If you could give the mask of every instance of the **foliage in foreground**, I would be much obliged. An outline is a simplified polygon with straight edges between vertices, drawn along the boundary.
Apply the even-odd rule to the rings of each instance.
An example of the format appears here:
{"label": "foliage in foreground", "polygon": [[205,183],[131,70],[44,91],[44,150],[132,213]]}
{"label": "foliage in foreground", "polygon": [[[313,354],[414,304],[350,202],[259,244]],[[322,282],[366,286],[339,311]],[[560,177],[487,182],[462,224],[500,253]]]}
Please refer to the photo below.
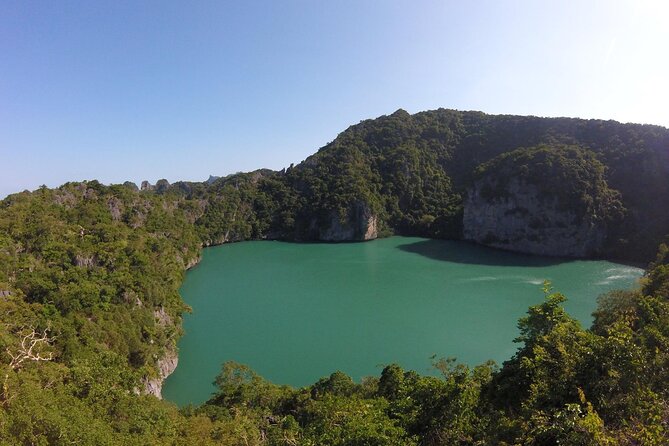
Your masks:
{"label": "foliage in foreground", "polygon": [[[600,445],[627,444],[662,445],[669,441],[668,371],[669,305],[666,295],[645,294],[655,283],[648,281],[643,291],[615,292],[601,297],[592,329],[586,330],[562,309],[565,296],[547,290],[544,302],[530,308],[527,315],[519,321],[519,348],[516,354],[499,368],[490,362],[471,369],[452,360],[443,360],[436,363],[441,376],[422,376],[395,365],[388,365],[378,378],[368,378],[357,384],[340,371],[306,388],[298,389],[271,385],[242,365],[227,362],[217,380],[218,392],[206,405],[185,412],[220,419],[243,416],[256,428],[257,444],[382,445],[403,444],[440,445],[512,444],[525,445]],[[666,259],[660,259],[653,270],[666,268]]]}

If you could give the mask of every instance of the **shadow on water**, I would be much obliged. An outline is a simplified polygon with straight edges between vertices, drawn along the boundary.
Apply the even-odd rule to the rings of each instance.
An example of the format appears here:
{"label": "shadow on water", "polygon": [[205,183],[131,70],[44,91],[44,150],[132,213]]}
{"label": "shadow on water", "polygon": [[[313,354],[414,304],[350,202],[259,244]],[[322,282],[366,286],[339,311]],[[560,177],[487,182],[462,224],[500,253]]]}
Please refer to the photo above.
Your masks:
{"label": "shadow on water", "polygon": [[545,267],[572,261],[574,259],[555,257],[548,257],[514,253],[498,249],[481,246],[470,242],[445,240],[426,240],[397,246],[400,250],[421,255],[432,259],[455,263],[495,266]]}

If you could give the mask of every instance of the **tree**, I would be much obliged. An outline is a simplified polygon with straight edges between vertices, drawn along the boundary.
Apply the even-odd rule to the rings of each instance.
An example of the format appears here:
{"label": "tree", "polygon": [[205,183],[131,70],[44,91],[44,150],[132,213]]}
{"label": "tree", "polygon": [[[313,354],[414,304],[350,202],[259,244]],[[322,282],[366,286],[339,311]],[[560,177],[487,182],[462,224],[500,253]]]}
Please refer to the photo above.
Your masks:
{"label": "tree", "polygon": [[10,398],[8,385],[9,377],[11,372],[17,372],[22,369],[27,362],[32,362],[51,361],[53,358],[53,351],[50,351],[50,346],[54,339],[49,336],[50,327],[45,328],[44,330],[38,331],[33,327],[20,329],[17,334],[20,340],[18,345],[11,349],[7,347],[6,352],[10,359],[8,366],[8,370],[4,376],[2,398],[5,404]]}

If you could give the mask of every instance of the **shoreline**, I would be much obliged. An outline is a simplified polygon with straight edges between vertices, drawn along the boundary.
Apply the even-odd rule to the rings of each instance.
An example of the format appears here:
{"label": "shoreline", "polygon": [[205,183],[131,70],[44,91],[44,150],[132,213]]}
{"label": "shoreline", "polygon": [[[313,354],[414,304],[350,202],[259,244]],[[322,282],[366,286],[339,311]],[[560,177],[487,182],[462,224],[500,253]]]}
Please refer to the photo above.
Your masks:
{"label": "shoreline", "polygon": [[[517,263],[517,265],[513,265],[528,271],[528,275],[532,275],[531,269],[533,265],[537,267],[549,267],[553,265],[557,266],[561,263],[568,263],[580,260],[596,261],[601,259],[585,259],[563,258],[559,261],[555,262],[557,258],[524,254],[495,248],[491,248],[480,244],[459,240],[453,240],[431,239],[422,237],[392,236],[390,237],[384,237],[376,240],[383,242],[395,238],[396,241],[389,243],[394,247],[401,249],[400,246],[410,246],[417,243],[427,243],[438,249],[441,248],[442,244],[446,251],[452,252],[457,254],[466,248],[473,248],[469,253],[470,255],[464,259],[461,263],[469,263],[467,259],[477,255],[480,252],[487,252],[491,254],[492,264],[497,263],[501,266],[509,266],[504,260],[504,258],[510,259],[511,263]],[[323,247],[319,248],[313,245],[330,245],[334,243],[310,243],[296,242],[284,240],[273,240],[257,239],[255,240],[246,240],[249,241],[277,241],[282,244],[293,245],[297,246],[293,249],[299,249],[299,245],[312,245],[314,249],[327,249],[327,247]],[[624,289],[631,289],[636,287],[636,281],[625,286]],[[534,260],[541,259],[548,261],[545,263],[534,264]],[[200,261],[196,263],[192,262],[194,267],[200,263],[204,256],[201,253],[199,257]],[[522,312],[520,309],[518,315],[520,317],[527,308],[523,307]],[[180,374],[180,378],[175,382],[182,383],[183,379],[183,375]],[[643,274],[644,270],[640,268],[636,274]],[[618,262],[614,262],[619,264],[621,268],[627,266]],[[208,247],[219,246],[227,243],[222,243],[217,245],[207,246]],[[535,273],[535,277],[541,277],[541,273]],[[540,283],[536,283],[537,287],[536,289],[539,290]],[[183,328],[183,318],[179,323]],[[190,370],[188,365],[184,365],[186,370]],[[594,302],[596,296],[593,295],[591,300]],[[166,375],[163,380],[164,381],[170,375]],[[594,278],[599,280],[599,274]],[[508,280],[502,277],[498,280]],[[277,248],[281,249],[279,245],[276,245]],[[504,254],[504,256],[499,256],[499,254]],[[597,304],[592,303],[592,307]],[[179,384],[174,388],[179,388]],[[584,295],[581,292],[579,296]],[[283,249],[291,249],[287,247]],[[408,252],[404,248],[403,251]],[[182,299],[185,299],[182,294]],[[335,251],[339,251],[337,248]],[[594,282],[597,280],[591,280]],[[501,285],[503,282],[499,282]],[[584,317],[582,315],[578,317]],[[452,249],[447,249],[449,247]],[[510,257],[505,256],[510,255]],[[191,330],[193,329],[191,325]]]}

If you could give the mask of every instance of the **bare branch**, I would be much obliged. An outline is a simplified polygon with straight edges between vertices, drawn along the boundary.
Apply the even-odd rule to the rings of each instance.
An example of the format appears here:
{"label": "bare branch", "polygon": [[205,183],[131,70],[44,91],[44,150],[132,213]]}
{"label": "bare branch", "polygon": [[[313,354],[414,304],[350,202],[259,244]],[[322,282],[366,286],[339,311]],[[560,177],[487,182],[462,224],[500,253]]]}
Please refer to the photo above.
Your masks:
{"label": "bare branch", "polygon": [[9,365],[11,369],[15,371],[20,369],[26,361],[49,361],[53,359],[53,352],[45,352],[44,349],[50,346],[53,340],[49,335],[50,327],[45,328],[41,333],[31,327],[22,335],[19,348],[13,352],[8,348],[6,350],[7,354],[10,356],[11,360]]}
{"label": "bare branch", "polygon": [[9,393],[8,382],[9,384],[10,371],[19,371],[27,361],[49,361],[53,359],[53,351],[46,351],[50,346],[54,338],[49,336],[50,326],[48,326],[43,331],[39,332],[32,327],[19,329],[20,345],[14,349],[6,348],[6,352],[11,359],[9,363],[9,368],[5,373],[0,400],[3,405],[8,405],[12,397]]}

